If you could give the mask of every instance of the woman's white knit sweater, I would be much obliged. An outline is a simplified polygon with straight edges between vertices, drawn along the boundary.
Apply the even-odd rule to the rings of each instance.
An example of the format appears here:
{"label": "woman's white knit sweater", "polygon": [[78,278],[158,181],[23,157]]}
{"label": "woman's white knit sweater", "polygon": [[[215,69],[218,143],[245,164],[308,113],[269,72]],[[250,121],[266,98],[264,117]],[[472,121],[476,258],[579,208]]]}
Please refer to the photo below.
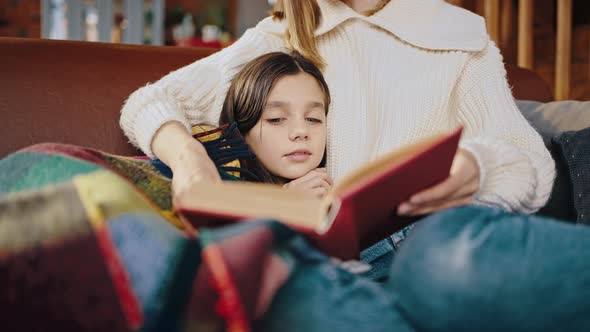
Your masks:
{"label": "woman's white knit sweater", "polygon": [[[481,17],[440,0],[391,0],[380,12],[368,17],[362,16],[338,0],[319,0],[323,20],[316,32],[320,52],[327,64],[324,74],[331,90],[332,100],[328,118],[328,172],[335,180],[361,164],[385,152],[436,133],[464,126],[464,133],[460,146],[474,154],[480,169],[480,189],[475,197],[478,204],[501,206],[508,210],[529,213],[541,207],[548,199],[554,179],[554,164],[540,137],[518,111],[506,80],[502,58],[496,45],[490,41]],[[191,124],[204,123],[217,124],[230,81],[245,63],[262,54],[273,51],[287,51],[283,39],[285,24],[267,18],[248,31],[233,45],[211,56],[184,67],[133,93],[123,107],[120,124],[130,141],[152,157],[151,142],[156,131],[166,122],[177,121],[189,128]]]}

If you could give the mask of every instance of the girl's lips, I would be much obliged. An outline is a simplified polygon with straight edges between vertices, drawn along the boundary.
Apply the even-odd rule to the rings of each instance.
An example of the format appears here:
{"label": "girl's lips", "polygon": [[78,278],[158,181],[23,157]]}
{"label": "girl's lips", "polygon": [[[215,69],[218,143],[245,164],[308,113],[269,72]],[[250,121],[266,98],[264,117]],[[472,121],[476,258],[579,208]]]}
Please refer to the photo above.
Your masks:
{"label": "girl's lips", "polygon": [[311,153],[308,151],[302,150],[298,150],[285,155],[286,158],[292,161],[304,161],[310,158],[311,157]]}

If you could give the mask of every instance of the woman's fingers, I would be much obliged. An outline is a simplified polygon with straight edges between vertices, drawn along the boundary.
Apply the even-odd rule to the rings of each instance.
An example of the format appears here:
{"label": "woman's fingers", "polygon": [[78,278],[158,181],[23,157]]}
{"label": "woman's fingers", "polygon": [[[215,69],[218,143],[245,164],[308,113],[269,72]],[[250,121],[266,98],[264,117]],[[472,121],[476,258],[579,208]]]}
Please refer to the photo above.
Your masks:
{"label": "woman's fingers", "polygon": [[436,204],[442,201],[455,199],[475,194],[479,185],[474,179],[469,179],[465,182],[461,179],[455,176],[451,176],[440,184],[414,195],[410,198],[409,203],[416,205],[423,205]]}
{"label": "woman's fingers", "polygon": [[442,182],[434,186],[420,192],[414,195],[410,198],[409,202],[415,205],[420,205],[442,200],[450,196],[459,190],[463,182],[461,178],[453,175],[448,178]]}
{"label": "woman's fingers", "polygon": [[[426,206],[410,206],[403,215],[414,216],[423,215],[432,213],[440,211],[445,209],[463,206],[473,203],[473,199],[472,196],[468,196],[459,198],[453,200],[443,201],[437,204]],[[398,210],[404,211],[404,204],[408,203],[403,203]]]}
{"label": "woman's fingers", "polygon": [[462,205],[472,201],[472,197],[479,189],[479,168],[473,156],[468,152],[460,149],[453,160],[453,166],[451,170],[451,174],[447,179],[436,185],[413,195],[408,201],[401,204],[398,208],[398,214],[403,215],[414,215],[428,213],[439,210],[443,207],[454,207],[458,204]]}
{"label": "woman's fingers", "polygon": [[420,205],[427,204],[446,199],[463,196],[469,193],[474,194],[479,188],[479,170],[476,162],[469,152],[463,150],[459,150],[455,157],[451,171],[451,175],[445,180],[439,184],[418,193],[412,196],[409,201],[415,205]]}
{"label": "woman's fingers", "polygon": [[458,201],[461,202],[467,200],[471,201],[477,187],[470,182],[465,184],[461,184],[454,186],[451,182],[450,186],[446,181],[441,184],[415,195],[408,201],[401,204],[398,209],[398,214],[403,215],[413,215],[422,214],[418,212],[439,210],[439,207],[448,205]]}

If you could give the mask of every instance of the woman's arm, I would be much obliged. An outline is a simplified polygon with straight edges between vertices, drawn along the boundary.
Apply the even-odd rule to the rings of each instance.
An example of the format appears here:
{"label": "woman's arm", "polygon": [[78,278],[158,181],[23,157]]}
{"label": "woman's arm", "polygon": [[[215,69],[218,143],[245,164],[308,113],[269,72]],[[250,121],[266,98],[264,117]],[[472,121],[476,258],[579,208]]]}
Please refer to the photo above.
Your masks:
{"label": "woman's arm", "polygon": [[474,56],[466,65],[457,86],[455,100],[459,101],[457,106],[458,118],[465,128],[464,138],[459,146],[473,155],[479,167],[479,189],[474,198],[477,204],[499,206],[510,211],[525,213],[535,212],[545,204],[550,195],[555,175],[554,162],[544,145],[540,136],[529,124],[517,108],[506,78],[506,72],[500,52],[494,43],[490,42],[485,50]]}
{"label": "woman's arm", "polygon": [[473,203],[482,205],[497,206],[509,211],[528,213],[534,212],[543,206],[549,198],[555,174],[554,163],[550,155],[544,146],[541,138],[523,117],[516,106],[506,79],[506,73],[499,50],[491,41],[486,48],[467,62],[451,99],[456,101],[456,105],[451,105],[457,112],[457,118],[464,128],[464,138],[460,144],[460,148],[453,162],[449,178],[439,184],[413,195],[408,201],[400,205],[398,213],[404,215],[417,215],[429,213],[444,209]]}
{"label": "woman's arm", "polygon": [[[155,83],[146,85],[133,93],[128,99],[122,109],[120,121],[120,125],[132,144],[139,147],[147,156],[162,158],[152,150],[156,133],[160,136],[167,136],[168,130],[159,131],[163,125],[170,122],[178,122],[189,134],[191,125],[197,123],[208,123],[216,125],[226,92],[232,78],[246,62],[260,55],[283,47],[283,41],[276,36],[260,31],[257,27],[249,30],[234,44],[210,56],[170,73]],[[175,148],[169,145],[170,150]]]}
{"label": "woman's arm", "polygon": [[203,145],[189,134],[181,123],[174,121],[165,124],[159,129],[154,138],[152,146],[154,153],[166,164],[172,169],[173,173],[172,186],[174,199],[179,198],[194,185],[201,181],[212,181],[216,182],[221,181],[219,174],[215,165],[209,157]]}

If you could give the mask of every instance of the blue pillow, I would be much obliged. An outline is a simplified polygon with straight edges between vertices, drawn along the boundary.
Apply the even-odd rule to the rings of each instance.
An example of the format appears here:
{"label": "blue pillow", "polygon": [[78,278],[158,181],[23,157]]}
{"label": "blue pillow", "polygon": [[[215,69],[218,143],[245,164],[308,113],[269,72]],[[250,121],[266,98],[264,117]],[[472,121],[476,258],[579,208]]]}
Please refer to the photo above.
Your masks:
{"label": "blue pillow", "polygon": [[582,130],[565,132],[553,138],[551,146],[552,150],[557,153],[560,160],[555,159],[557,163],[561,162],[563,167],[566,168],[570,178],[572,191],[571,196],[576,214],[576,221],[580,223],[590,224],[590,127]]}
{"label": "blue pillow", "polygon": [[531,101],[517,100],[516,103],[522,114],[543,138],[546,144],[549,144],[552,138],[563,132],[570,131],[578,131],[590,127],[590,101],[574,101],[572,100],[543,103]]}

